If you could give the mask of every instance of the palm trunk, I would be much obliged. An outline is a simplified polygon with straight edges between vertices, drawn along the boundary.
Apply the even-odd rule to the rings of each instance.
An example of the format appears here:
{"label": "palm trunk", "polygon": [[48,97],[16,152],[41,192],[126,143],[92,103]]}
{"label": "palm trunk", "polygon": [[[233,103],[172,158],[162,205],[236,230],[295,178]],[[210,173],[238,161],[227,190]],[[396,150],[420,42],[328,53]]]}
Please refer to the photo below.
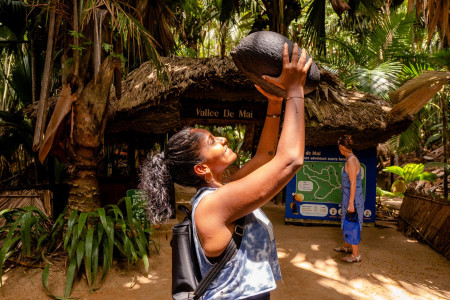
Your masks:
{"label": "palm trunk", "polygon": [[33,104],[37,99],[37,83],[38,81],[37,76],[37,72],[36,67],[37,69],[36,56],[35,36],[34,30],[31,34],[31,39],[30,43],[31,47],[31,70],[32,90],[32,100]]}
{"label": "palm trunk", "polygon": [[55,9],[53,6],[50,10],[49,31],[48,36],[46,52],[45,62],[42,80],[41,84],[41,88],[35,130],[33,144],[33,150],[35,151],[39,148],[43,135],[46,121],[47,113],[47,102],[49,94],[50,83],[51,79],[54,56],[54,40],[56,28],[55,21]]}
{"label": "palm trunk", "polygon": [[109,101],[110,88],[115,68],[120,68],[120,60],[116,58],[108,58],[102,63],[97,77],[91,80],[84,90],[81,93],[78,99],[73,106],[74,116],[73,125],[74,129],[73,134],[73,144],[69,145],[68,154],[69,159],[68,166],[70,177],[68,181],[69,187],[69,196],[67,210],[69,214],[73,210],[79,210],[83,212],[88,212],[96,209],[101,206],[99,195],[99,188],[97,176],[98,165],[102,158],[102,150],[105,126],[107,119],[107,112]]}
{"label": "palm trunk", "polygon": [[228,30],[228,22],[230,21],[226,21],[221,25],[220,30],[220,58],[221,58],[225,57],[226,53],[226,41]]}
{"label": "palm trunk", "polygon": [[[79,74],[79,48],[78,50],[79,44],[79,40],[78,35],[74,35],[73,42],[75,46],[73,52],[73,73],[77,78]],[[76,33],[78,33],[79,29],[79,23],[78,2],[79,1],[75,0],[73,2],[73,28]]]}
{"label": "palm trunk", "polygon": [[11,60],[12,56],[6,55],[4,65],[5,63],[5,71],[6,77],[4,81],[4,88],[2,100],[2,110],[5,111],[7,110],[6,99],[7,101],[8,89],[8,83],[7,78],[9,77],[11,66]]}
{"label": "palm trunk", "polygon": [[[447,121],[446,114],[448,110],[446,101],[445,96],[446,95],[445,90],[441,93],[442,108],[443,116],[442,120],[443,126],[442,134],[443,140],[443,158],[444,164],[448,163],[447,146]],[[448,199],[448,167],[445,164],[444,168],[444,178],[443,183],[444,195],[444,199]]]}

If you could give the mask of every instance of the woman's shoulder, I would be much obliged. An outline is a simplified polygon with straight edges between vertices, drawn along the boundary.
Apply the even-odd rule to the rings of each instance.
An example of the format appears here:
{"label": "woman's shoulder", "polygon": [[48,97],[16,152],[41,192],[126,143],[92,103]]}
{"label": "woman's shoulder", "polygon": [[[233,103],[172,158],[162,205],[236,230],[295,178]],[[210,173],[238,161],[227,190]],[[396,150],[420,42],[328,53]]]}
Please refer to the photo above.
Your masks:
{"label": "woman's shoulder", "polygon": [[191,199],[191,205],[192,205],[199,201],[205,196],[217,190],[217,188],[206,187],[202,187],[201,189],[200,187]]}
{"label": "woman's shoulder", "polygon": [[350,167],[355,169],[360,167],[360,162],[358,158],[357,159],[356,155],[351,155],[347,160],[347,165]]}
{"label": "woman's shoulder", "polygon": [[348,158],[348,162],[352,163],[356,163],[358,164],[360,163],[358,158],[357,156],[353,154],[354,155],[352,155]]}

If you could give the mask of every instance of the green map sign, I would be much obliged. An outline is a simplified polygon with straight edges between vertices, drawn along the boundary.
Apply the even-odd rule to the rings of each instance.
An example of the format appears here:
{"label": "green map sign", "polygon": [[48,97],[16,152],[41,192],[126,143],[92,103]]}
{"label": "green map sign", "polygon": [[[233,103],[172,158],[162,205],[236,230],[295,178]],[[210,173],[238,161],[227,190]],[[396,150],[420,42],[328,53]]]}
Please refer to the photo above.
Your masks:
{"label": "green map sign", "polygon": [[[305,147],[304,165],[291,180],[286,187],[286,205],[285,220],[289,222],[308,220],[340,222],[342,213],[341,194],[342,172],[346,162],[346,158],[339,152],[337,147],[329,146],[331,147]],[[376,151],[375,147],[354,152],[361,164],[360,172],[364,198],[364,222],[371,222],[375,221],[376,181],[377,168]]]}
{"label": "green map sign", "polygon": [[[303,166],[297,174],[296,179],[296,194],[306,202],[316,202],[339,203],[341,202],[341,173],[345,163],[343,162],[324,162],[311,161],[305,162]],[[365,179],[365,165],[361,163],[361,178]],[[363,190],[365,187],[365,180],[363,180]]]}
{"label": "green map sign", "polygon": [[146,218],[145,206],[146,206],[148,199],[146,192],[144,190],[136,189],[130,189],[132,190],[127,190],[127,197],[130,197],[131,199],[132,204],[133,208],[133,213],[135,218],[142,221]]}

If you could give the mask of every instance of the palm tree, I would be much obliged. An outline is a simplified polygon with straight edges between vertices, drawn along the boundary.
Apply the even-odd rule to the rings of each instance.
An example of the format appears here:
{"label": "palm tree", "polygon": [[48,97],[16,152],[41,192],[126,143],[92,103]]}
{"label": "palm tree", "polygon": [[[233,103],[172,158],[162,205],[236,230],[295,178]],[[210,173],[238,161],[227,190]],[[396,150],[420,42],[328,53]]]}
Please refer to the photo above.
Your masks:
{"label": "palm tree", "polygon": [[[173,46],[168,29],[172,14],[162,1],[148,1],[140,0],[124,2],[117,0],[91,0],[67,1],[47,1],[45,6],[39,1],[32,2],[33,9],[49,14],[47,46],[44,71],[42,80],[34,144],[39,150],[39,157],[42,163],[49,152],[66,163],[69,176],[68,182],[69,186],[68,212],[73,210],[92,211],[100,207],[97,173],[98,165],[102,158],[102,149],[105,127],[108,117],[110,87],[114,78],[120,83],[124,63],[128,61],[128,68],[134,68],[139,60],[150,59],[159,67],[161,79],[164,80],[164,70],[159,60],[160,53],[164,54]],[[62,90],[58,97],[57,103],[44,134],[44,130],[51,77],[52,63],[55,59],[55,53],[61,53],[61,76]],[[120,97],[120,86],[116,85],[116,90]],[[155,40],[154,36],[158,36],[159,40]],[[150,33],[152,29],[156,34]]]}

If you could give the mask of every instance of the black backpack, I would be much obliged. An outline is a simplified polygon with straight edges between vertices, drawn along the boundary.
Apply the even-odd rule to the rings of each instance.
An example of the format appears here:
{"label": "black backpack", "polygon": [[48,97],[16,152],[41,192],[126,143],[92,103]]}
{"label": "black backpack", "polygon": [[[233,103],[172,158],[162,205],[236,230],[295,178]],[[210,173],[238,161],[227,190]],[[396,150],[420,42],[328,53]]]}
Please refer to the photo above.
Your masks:
{"label": "black backpack", "polygon": [[183,221],[177,224],[173,228],[173,234],[171,242],[172,252],[172,296],[174,300],[200,299],[208,287],[220,272],[225,264],[232,258],[239,248],[244,233],[245,223],[245,217],[238,220],[231,240],[224,252],[218,257],[216,262],[202,279],[197,257],[194,241],[192,222],[192,215],[190,210],[184,205],[177,206],[186,216]]}

